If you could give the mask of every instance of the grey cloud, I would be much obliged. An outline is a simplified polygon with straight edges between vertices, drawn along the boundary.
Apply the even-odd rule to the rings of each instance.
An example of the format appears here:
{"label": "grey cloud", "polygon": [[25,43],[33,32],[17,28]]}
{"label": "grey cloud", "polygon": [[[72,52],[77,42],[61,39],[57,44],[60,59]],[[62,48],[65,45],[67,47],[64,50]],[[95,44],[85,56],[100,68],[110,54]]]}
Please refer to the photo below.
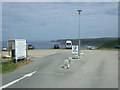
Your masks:
{"label": "grey cloud", "polygon": [[[117,16],[117,3],[74,3],[53,3],[33,3],[27,2],[29,3],[3,3],[3,30],[8,31],[10,34],[9,38],[10,37],[12,37],[12,34],[16,33],[17,34],[13,36],[16,37],[24,37],[28,38],[37,39],[39,36],[40,38],[38,39],[43,39],[65,38],[77,38],[78,22],[78,14],[77,9],[81,9],[83,10],[81,14],[81,38],[88,36],[86,37],[99,36],[97,37],[104,36],[115,36],[116,34],[117,33],[113,31],[117,29],[117,22],[116,24]],[[4,36],[7,40],[8,36],[4,34]],[[109,28],[112,33],[107,32]],[[47,37],[45,38],[45,35],[47,35]],[[50,33],[45,33],[48,32]]]}

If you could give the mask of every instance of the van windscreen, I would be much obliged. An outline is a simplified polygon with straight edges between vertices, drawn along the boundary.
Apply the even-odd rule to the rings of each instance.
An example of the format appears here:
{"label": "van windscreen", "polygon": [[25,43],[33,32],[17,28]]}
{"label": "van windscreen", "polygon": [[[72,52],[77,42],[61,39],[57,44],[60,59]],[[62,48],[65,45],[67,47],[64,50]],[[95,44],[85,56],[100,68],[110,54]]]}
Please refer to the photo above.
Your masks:
{"label": "van windscreen", "polygon": [[67,43],[67,45],[71,45],[71,43]]}

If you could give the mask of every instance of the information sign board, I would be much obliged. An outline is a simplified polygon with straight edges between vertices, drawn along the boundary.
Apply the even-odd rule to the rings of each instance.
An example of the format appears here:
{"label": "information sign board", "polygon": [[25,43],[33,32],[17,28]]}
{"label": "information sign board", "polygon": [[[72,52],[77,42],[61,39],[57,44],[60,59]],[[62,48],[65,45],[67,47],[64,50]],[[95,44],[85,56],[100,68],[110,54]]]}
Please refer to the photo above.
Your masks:
{"label": "information sign board", "polygon": [[26,40],[24,39],[15,39],[15,59],[18,60],[16,59],[21,59],[26,58]]}
{"label": "information sign board", "polygon": [[72,48],[72,54],[77,55],[78,55],[78,45],[73,45]]}

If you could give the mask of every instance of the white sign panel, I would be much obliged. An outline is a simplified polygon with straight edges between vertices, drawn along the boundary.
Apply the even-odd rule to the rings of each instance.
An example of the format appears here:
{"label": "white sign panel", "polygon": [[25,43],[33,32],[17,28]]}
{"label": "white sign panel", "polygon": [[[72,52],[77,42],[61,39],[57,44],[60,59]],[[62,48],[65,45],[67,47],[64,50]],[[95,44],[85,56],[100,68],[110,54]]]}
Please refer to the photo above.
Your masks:
{"label": "white sign panel", "polygon": [[24,39],[15,39],[15,56],[16,60],[19,59],[27,58],[26,57],[26,40]]}
{"label": "white sign panel", "polygon": [[78,45],[73,45],[72,48],[72,54],[76,54],[74,55],[78,54]]}

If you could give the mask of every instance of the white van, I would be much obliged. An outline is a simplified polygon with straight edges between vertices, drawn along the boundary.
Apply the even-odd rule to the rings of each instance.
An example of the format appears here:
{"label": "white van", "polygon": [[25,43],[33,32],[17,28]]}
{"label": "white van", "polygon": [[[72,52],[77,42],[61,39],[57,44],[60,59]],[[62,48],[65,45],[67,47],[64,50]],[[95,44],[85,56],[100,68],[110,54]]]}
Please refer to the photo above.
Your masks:
{"label": "white van", "polygon": [[66,42],[66,49],[72,49],[72,41],[68,40]]}

